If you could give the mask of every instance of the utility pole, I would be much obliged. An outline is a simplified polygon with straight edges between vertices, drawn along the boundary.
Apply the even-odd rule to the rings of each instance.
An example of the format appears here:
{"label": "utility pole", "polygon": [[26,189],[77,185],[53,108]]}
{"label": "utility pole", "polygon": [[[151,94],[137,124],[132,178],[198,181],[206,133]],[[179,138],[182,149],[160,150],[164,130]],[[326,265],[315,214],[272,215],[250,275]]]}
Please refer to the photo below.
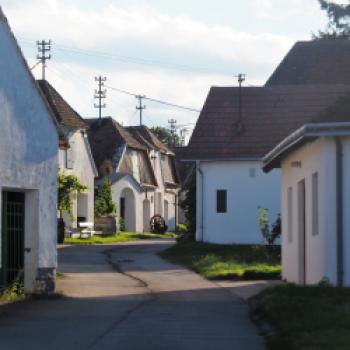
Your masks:
{"label": "utility pole", "polygon": [[98,109],[99,109],[99,120],[101,124],[102,116],[102,109],[105,108],[106,108],[106,104],[101,102],[105,99],[106,99],[106,94],[107,90],[102,88],[104,87],[104,84],[108,78],[100,76],[99,77],[95,77],[95,81],[98,82],[98,90],[95,90],[95,93],[94,98],[98,100],[98,103],[93,106]]}
{"label": "utility pole", "polygon": [[51,52],[51,40],[47,41],[43,40],[41,41],[37,41],[37,48],[39,53],[37,55],[37,59],[40,60],[42,67],[42,80],[45,80],[46,78],[46,61],[51,59],[51,54],[46,55],[48,54],[47,53]]}
{"label": "utility pole", "polygon": [[142,120],[143,110],[147,109],[146,108],[145,104],[144,106],[143,103],[143,99],[147,97],[143,95],[138,95],[134,97],[139,100],[139,104],[140,105],[136,106],[136,110],[139,110],[140,116],[140,126],[144,125],[143,124],[143,118]]}
{"label": "utility pole", "polygon": [[172,141],[172,146],[175,147],[175,141],[176,131],[176,127],[177,121],[174,119],[170,119],[171,120],[168,120],[169,125],[170,123],[170,129]]}
{"label": "utility pole", "polygon": [[243,83],[246,79],[246,75],[244,74],[238,74],[239,92],[239,119],[237,125],[237,134],[242,134],[244,131],[243,117],[243,113],[242,106],[243,108],[242,91],[242,85]]}

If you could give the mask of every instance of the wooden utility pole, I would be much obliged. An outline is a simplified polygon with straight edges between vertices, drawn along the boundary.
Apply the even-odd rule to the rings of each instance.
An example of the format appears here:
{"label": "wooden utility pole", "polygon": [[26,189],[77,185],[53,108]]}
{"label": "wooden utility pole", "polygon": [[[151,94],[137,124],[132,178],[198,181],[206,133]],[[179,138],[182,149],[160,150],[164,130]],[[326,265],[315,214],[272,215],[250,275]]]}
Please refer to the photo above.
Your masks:
{"label": "wooden utility pole", "polygon": [[93,106],[99,110],[99,120],[101,123],[102,117],[102,109],[105,108],[106,108],[106,104],[101,102],[106,98],[107,89],[103,89],[104,85],[108,78],[100,76],[99,77],[95,77],[95,81],[98,82],[98,88],[95,92],[94,98],[98,100],[98,103]]}
{"label": "wooden utility pole", "polygon": [[139,110],[140,116],[140,126],[144,125],[143,124],[143,117],[142,119],[143,114],[143,110],[147,109],[146,108],[145,104],[144,106],[143,103],[143,99],[147,97],[143,95],[138,95],[134,97],[139,100],[139,104],[140,105],[136,106],[136,110]]}
{"label": "wooden utility pole", "polygon": [[42,80],[45,80],[46,78],[46,61],[51,59],[51,54],[46,55],[48,54],[47,53],[51,52],[51,40],[47,41],[43,40],[41,41],[37,41],[37,48],[39,53],[37,55],[37,59],[41,62],[42,68]]}
{"label": "wooden utility pole", "polygon": [[176,129],[177,120],[173,119],[169,119],[171,120],[168,120],[168,122],[170,125],[170,130],[172,137],[172,145],[173,147],[177,146],[175,145]]}

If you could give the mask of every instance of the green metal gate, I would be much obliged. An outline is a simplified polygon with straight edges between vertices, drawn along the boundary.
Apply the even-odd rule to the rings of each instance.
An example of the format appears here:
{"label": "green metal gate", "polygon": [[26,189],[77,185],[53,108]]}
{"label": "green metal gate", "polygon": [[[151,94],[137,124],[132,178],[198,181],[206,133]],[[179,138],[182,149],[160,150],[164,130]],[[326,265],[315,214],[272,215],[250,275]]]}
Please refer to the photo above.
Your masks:
{"label": "green metal gate", "polygon": [[17,279],[23,280],[24,260],[24,229],[25,207],[25,194],[18,192],[11,192],[3,191],[2,212],[2,257],[0,285],[7,286]]}

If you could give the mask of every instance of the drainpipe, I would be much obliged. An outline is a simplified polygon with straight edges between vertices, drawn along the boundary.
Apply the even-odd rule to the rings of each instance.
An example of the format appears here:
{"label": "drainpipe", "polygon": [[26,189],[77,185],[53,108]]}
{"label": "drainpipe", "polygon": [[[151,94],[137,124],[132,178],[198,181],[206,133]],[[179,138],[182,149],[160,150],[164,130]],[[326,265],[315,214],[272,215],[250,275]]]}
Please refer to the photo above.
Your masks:
{"label": "drainpipe", "polygon": [[343,170],[344,166],[343,161],[343,145],[340,137],[335,137],[336,149],[336,202],[337,234],[337,285],[341,288],[344,284],[344,253],[343,249],[344,237],[344,233],[343,220],[344,216],[343,195]]}
{"label": "drainpipe", "polygon": [[200,228],[201,236],[200,240],[203,241],[204,241],[204,174],[201,168],[201,162],[199,161],[197,161],[197,168],[199,173],[201,177],[201,204],[200,202],[201,213]]}

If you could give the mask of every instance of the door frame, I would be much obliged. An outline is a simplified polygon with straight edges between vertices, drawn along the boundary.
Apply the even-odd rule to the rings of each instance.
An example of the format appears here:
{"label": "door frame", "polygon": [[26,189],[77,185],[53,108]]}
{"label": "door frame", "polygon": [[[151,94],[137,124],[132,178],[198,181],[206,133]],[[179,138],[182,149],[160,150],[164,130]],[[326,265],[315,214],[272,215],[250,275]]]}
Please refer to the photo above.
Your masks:
{"label": "door frame", "polygon": [[306,184],[305,179],[298,182],[298,250],[299,272],[299,282],[301,285],[305,285],[307,280],[307,268],[306,237]]}

